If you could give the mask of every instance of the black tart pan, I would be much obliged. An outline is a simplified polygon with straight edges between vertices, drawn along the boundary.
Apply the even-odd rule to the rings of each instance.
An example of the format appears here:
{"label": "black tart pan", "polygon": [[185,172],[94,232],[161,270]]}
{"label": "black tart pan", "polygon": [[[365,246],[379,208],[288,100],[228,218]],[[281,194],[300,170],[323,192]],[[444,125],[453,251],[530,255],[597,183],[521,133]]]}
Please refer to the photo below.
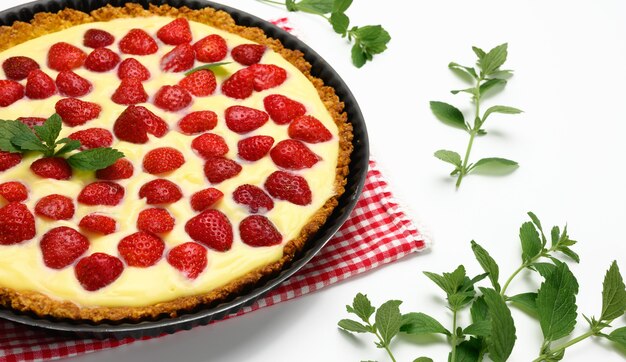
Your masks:
{"label": "black tart pan", "polygon": [[193,9],[200,9],[208,6],[228,12],[239,25],[262,28],[269,37],[279,39],[286,48],[299,50],[303,52],[307,61],[312,65],[311,74],[323,80],[325,84],[333,87],[339,97],[345,104],[345,111],[354,130],[354,150],[351,156],[350,168],[345,193],[339,198],[339,204],[323,226],[306,246],[282,272],[229,301],[213,307],[207,307],[173,318],[165,318],[134,323],[94,323],[59,320],[43,318],[33,315],[0,308],[0,318],[18,323],[48,330],[53,333],[68,334],[81,337],[104,338],[116,338],[154,336],[193,328],[222,318],[252,304],[294,274],[315,256],[347,219],[355,206],[363,188],[368,168],[369,154],[368,137],[363,117],[356,100],[351,92],[335,70],[312,49],[297,38],[268,22],[246,13],[230,7],[208,1],[188,0],[125,1],[120,0],[45,0],[25,4],[0,12],[0,25],[10,25],[16,21],[29,22],[37,12],[57,12],[65,8],[71,8],[88,13],[105,5],[120,6],[130,2],[139,4],[146,8],[149,4],[160,5],[167,4],[174,7],[186,6]]}

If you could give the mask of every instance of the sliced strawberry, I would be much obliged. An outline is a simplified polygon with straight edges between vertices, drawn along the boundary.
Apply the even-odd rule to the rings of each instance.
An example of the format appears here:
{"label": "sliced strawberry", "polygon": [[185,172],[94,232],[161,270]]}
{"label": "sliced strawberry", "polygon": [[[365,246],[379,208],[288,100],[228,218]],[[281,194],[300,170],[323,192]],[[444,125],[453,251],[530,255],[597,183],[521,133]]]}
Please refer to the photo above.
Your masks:
{"label": "sliced strawberry", "polygon": [[96,214],[88,214],[81,219],[79,226],[80,227],[89,231],[100,234],[105,235],[111,234],[115,232],[117,228],[116,221],[112,218],[107,216]]}
{"label": "sliced strawberry", "polygon": [[192,95],[200,97],[208,96],[214,93],[217,85],[215,76],[213,72],[209,70],[200,70],[192,73],[181,80],[178,85],[184,88],[192,94]]}
{"label": "sliced strawberry", "polygon": [[193,46],[196,55],[196,59],[202,62],[210,63],[214,62],[218,62],[224,59],[228,52],[226,41],[225,42],[224,38],[216,34],[212,34],[196,42]]}
{"label": "sliced strawberry", "polygon": [[184,43],[188,43],[192,41],[192,36],[188,20],[185,18],[178,18],[160,28],[157,32],[157,37],[166,44],[171,45],[178,45]]}
{"label": "sliced strawberry", "polygon": [[312,200],[312,193],[306,179],[298,175],[282,171],[275,171],[269,176],[265,182],[264,187],[273,198],[289,201],[294,204],[302,206],[310,204]]}
{"label": "sliced strawberry", "polygon": [[207,249],[195,242],[186,242],[175,247],[170,250],[166,258],[169,264],[182,273],[186,277],[190,279],[196,279],[207,266]]}
{"label": "sliced strawberry", "polygon": [[123,187],[116,183],[108,181],[97,181],[99,182],[94,182],[85,186],[78,196],[78,202],[87,205],[96,205],[115,206],[119,204],[124,197],[125,191]]}
{"label": "sliced strawberry", "polygon": [[30,167],[31,171],[37,175],[43,178],[48,178],[60,180],[67,180],[71,178],[72,174],[72,170],[70,166],[64,158],[58,157],[46,157],[37,160],[32,163]]}
{"label": "sliced strawberry", "polygon": [[118,68],[117,74],[120,79],[129,78],[133,78],[141,80],[139,81],[144,81],[149,79],[151,75],[148,69],[137,60],[134,58],[128,58],[121,62]]}
{"label": "sliced strawberry", "polygon": [[150,208],[141,211],[138,216],[137,224],[137,228],[141,231],[152,233],[165,233],[173,230],[175,224],[175,220],[167,210],[160,208]]}
{"label": "sliced strawberry", "polygon": [[125,109],[115,121],[113,129],[115,136],[121,140],[133,143],[140,144],[148,142],[147,127],[138,110],[139,106],[133,106],[131,105]]}
{"label": "sliced strawberry", "polygon": [[288,137],[310,143],[317,143],[329,141],[333,137],[329,130],[315,117],[306,115],[298,117],[288,126]]}
{"label": "sliced strawberry", "polygon": [[233,233],[232,226],[227,216],[218,210],[210,209],[203,212],[189,220],[185,226],[185,230],[192,239],[201,243],[217,251],[223,252],[230,250],[233,240]]}
{"label": "sliced strawberry", "polygon": [[120,51],[123,53],[137,55],[144,55],[153,54],[157,52],[158,48],[156,41],[148,34],[144,30],[138,29],[131,29],[119,42]]}
{"label": "sliced strawberry", "polygon": [[167,204],[176,202],[182,198],[182,193],[179,187],[171,181],[163,179],[157,179],[148,182],[141,187],[139,191],[139,198],[146,198],[146,204]]}
{"label": "sliced strawberry", "polygon": [[268,114],[262,111],[244,106],[230,106],[225,111],[225,120],[228,128],[233,131],[240,134],[244,134],[254,130],[262,126],[267,122],[269,118]]}
{"label": "sliced strawberry", "polygon": [[238,153],[239,157],[245,160],[250,161],[256,161],[266,156],[270,150],[275,140],[270,136],[258,135],[260,136],[254,136],[240,140],[238,143]]}
{"label": "sliced strawberry", "polygon": [[34,60],[28,57],[24,56],[15,56],[6,59],[2,64],[2,67],[7,78],[11,80],[22,80],[26,78],[31,71],[36,69],[40,69],[39,64]]}
{"label": "sliced strawberry", "polygon": [[211,130],[217,125],[217,116],[215,112],[211,111],[198,111],[187,114],[180,120],[178,125],[183,134],[191,135],[200,133]]}
{"label": "sliced strawberry", "polygon": [[39,200],[35,206],[35,215],[46,217],[55,220],[69,220],[74,216],[75,208],[72,199],[66,196],[56,194],[52,194],[44,197]]}
{"label": "sliced strawberry", "polygon": [[277,124],[282,125],[290,122],[297,117],[302,116],[306,113],[305,106],[301,103],[293,100],[285,96],[277,94],[271,94],[273,95],[266,96],[263,101],[265,109],[273,121]]}
{"label": "sliced strawberry", "polygon": [[65,42],[59,42],[52,45],[49,50],[47,57],[47,63],[50,68],[58,71],[71,70],[82,66],[87,56],[85,52],[75,46]]}
{"label": "sliced strawberry", "polygon": [[71,71],[62,71],[57,74],[56,80],[56,85],[61,95],[71,97],[79,97],[83,96],[87,94],[92,90],[93,86],[89,81],[75,73]]}
{"label": "sliced strawberry", "polygon": [[25,94],[28,98],[35,99],[44,99],[49,97],[56,93],[56,86],[54,80],[48,75],[42,71],[38,69],[31,71],[27,77],[27,81],[25,89]]}
{"label": "sliced strawberry", "polygon": [[107,48],[96,48],[89,54],[85,60],[85,68],[92,71],[97,72],[105,72],[111,70],[117,66],[121,59],[119,55],[111,50]]}
{"label": "sliced strawberry", "polygon": [[113,35],[106,31],[98,29],[90,29],[85,32],[83,39],[83,45],[87,47],[94,48],[99,48],[106,47],[113,44],[115,39]]}
{"label": "sliced strawberry", "polygon": [[109,130],[102,128],[91,128],[75,132],[69,135],[68,138],[75,140],[81,141],[81,150],[84,150],[102,147],[111,147],[113,143],[113,136]]}
{"label": "sliced strawberry", "polygon": [[134,112],[143,122],[146,126],[147,133],[151,134],[159,138],[163,137],[169,130],[169,126],[163,119],[152,112],[145,107],[141,106],[136,106],[138,107],[134,107]]}
{"label": "sliced strawberry", "polygon": [[11,153],[3,151],[0,151],[0,172],[5,171],[17,165],[21,162],[23,156],[19,153]]}
{"label": "sliced strawberry", "polygon": [[192,47],[189,43],[185,43],[178,45],[173,49],[162,57],[160,64],[161,69],[166,72],[182,72],[192,68],[195,62],[195,58],[194,51]]}
{"label": "sliced strawberry", "polygon": [[185,108],[191,104],[192,100],[191,94],[184,88],[180,86],[176,85],[170,86],[167,85],[160,88],[155,95],[154,104],[160,108],[166,110],[174,112]]}
{"label": "sliced strawberry", "polygon": [[113,94],[111,98],[115,103],[123,105],[133,105],[146,102],[148,99],[148,95],[144,89],[143,85],[140,79],[134,78],[122,78],[120,84]]}
{"label": "sliced strawberry", "polygon": [[313,167],[321,158],[314,153],[305,145],[301,142],[296,140],[287,139],[279,142],[270,152],[270,156],[276,165],[283,168],[296,170]]}
{"label": "sliced strawberry", "polygon": [[212,184],[219,183],[227,179],[237,176],[241,172],[242,168],[238,163],[232,160],[222,157],[211,157],[206,159],[206,162],[204,168],[204,172],[207,178]]}
{"label": "sliced strawberry", "polygon": [[191,144],[192,149],[198,153],[202,158],[206,159],[212,157],[220,156],[224,156],[229,150],[224,138],[216,134],[206,133],[194,138]]}
{"label": "sliced strawberry", "polygon": [[0,209],[0,245],[8,245],[17,244],[23,241],[31,239],[36,236],[36,231],[35,220],[33,215],[24,204],[15,202],[16,203],[10,203],[1,208]]}
{"label": "sliced strawberry", "polygon": [[157,236],[146,232],[140,231],[123,238],[118,245],[118,251],[128,266],[145,268],[154,265],[162,257],[165,246],[164,242]]}
{"label": "sliced strawberry", "polygon": [[8,202],[18,202],[25,201],[28,197],[28,191],[25,185],[19,182],[13,181],[11,182],[5,182],[0,185],[0,195]]}
{"label": "sliced strawberry", "polygon": [[19,83],[13,80],[0,80],[0,107],[6,107],[10,105],[23,98],[25,93],[25,88]]}
{"label": "sliced strawberry", "polygon": [[197,192],[192,195],[190,201],[191,207],[196,211],[203,211],[216,203],[223,198],[224,194],[220,190],[213,188],[208,188]]}
{"label": "sliced strawberry", "polygon": [[105,168],[96,171],[96,178],[103,180],[114,180],[127,179],[132,177],[134,171],[134,167],[132,163],[126,159],[122,158],[117,160],[114,164]]}
{"label": "sliced strawberry", "polygon": [[57,269],[62,269],[73,263],[89,249],[89,240],[83,235],[70,227],[63,226],[56,227],[45,233],[40,242],[40,246],[43,256],[44,264],[50,268]]}
{"label": "sliced strawberry", "polygon": [[114,282],[122,274],[124,267],[122,262],[119,258],[103,253],[98,252],[79,260],[74,269],[76,278],[84,289],[88,291],[96,291]]}
{"label": "sliced strawberry", "polygon": [[255,64],[247,68],[252,72],[254,76],[254,90],[260,91],[276,87],[282,84],[286,80],[287,76],[286,71],[282,68],[275,65],[269,64]]}
{"label": "sliced strawberry", "polygon": [[274,208],[274,204],[271,198],[260,188],[256,186],[248,184],[245,184],[238,187],[233,193],[233,199],[236,203],[248,206],[248,211],[253,214],[260,213],[265,213]]}
{"label": "sliced strawberry", "polygon": [[185,162],[185,158],[181,152],[171,147],[160,147],[147,152],[143,160],[143,167],[146,172],[152,174],[159,174],[173,171],[181,167]]}
{"label": "sliced strawberry", "polygon": [[270,220],[261,215],[251,215],[242,220],[239,226],[240,237],[245,244],[255,247],[263,247],[277,245],[282,242],[282,236]]}
{"label": "sliced strawberry", "polygon": [[26,125],[32,130],[34,131],[34,126],[41,126],[45,123],[46,119],[47,118],[39,117],[18,117],[17,119]]}
{"label": "sliced strawberry", "polygon": [[242,44],[235,47],[231,50],[231,55],[235,61],[243,65],[247,66],[258,63],[261,59],[267,47],[257,44]]}
{"label": "sliced strawberry", "polygon": [[232,98],[239,99],[243,99],[247,98],[251,96],[254,90],[254,75],[249,69],[245,68],[240,70],[239,70],[233,74],[227,79],[222,83],[221,91],[225,95]]}
{"label": "sliced strawberry", "polygon": [[72,127],[82,125],[89,121],[98,117],[103,107],[95,103],[84,101],[74,98],[65,98],[58,101],[55,105],[55,109],[56,111],[62,119],[64,124]]}

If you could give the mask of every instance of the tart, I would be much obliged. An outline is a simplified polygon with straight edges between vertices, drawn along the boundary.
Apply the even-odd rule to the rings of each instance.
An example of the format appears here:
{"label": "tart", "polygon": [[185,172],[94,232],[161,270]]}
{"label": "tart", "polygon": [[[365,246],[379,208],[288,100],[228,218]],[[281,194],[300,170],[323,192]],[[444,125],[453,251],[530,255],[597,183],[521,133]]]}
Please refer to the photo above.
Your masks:
{"label": "tart", "polygon": [[226,301],[283,269],[328,218],[344,190],[352,144],[352,128],[333,89],[309,73],[311,67],[299,51],[289,50],[257,28],[238,26],[227,13],[210,8],[192,9],[128,4],[121,8],[108,6],[86,13],[66,8],[57,14],[38,13],[33,21],[0,28],[0,58],[5,76],[0,82],[0,119],[21,121],[31,127],[42,124],[47,117],[56,112],[63,121],[60,137],[81,141],[81,149],[114,147],[125,155],[111,166],[95,171],[73,170],[62,156],[42,158],[41,154],[0,152],[0,306],[48,317],[96,321],[136,321],[171,316]]}

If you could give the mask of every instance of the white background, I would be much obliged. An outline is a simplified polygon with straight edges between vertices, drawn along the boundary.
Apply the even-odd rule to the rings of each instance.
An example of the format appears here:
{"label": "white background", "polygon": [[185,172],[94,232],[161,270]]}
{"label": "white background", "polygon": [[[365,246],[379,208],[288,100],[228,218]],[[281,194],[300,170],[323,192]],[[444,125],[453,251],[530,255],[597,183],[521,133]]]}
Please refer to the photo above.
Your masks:
{"label": "white background", "polygon": [[[310,295],[220,323],[74,359],[87,362],[112,361],[333,361],[388,360],[383,350],[376,349],[368,336],[352,337],[336,329],[337,320],[347,317],[344,307],[358,291],[368,294],[377,305],[388,299],[403,299],[402,312],[421,311],[440,319],[448,328],[451,322],[439,290],[423,276],[422,271],[450,271],[462,263],[474,274],[480,272],[469,247],[469,240],[479,241],[501,264],[501,275],[507,276],[520,264],[518,228],[527,218],[525,212],[533,210],[547,227],[568,223],[570,235],[580,243],[574,247],[581,254],[582,264],[570,266],[580,281],[579,312],[598,316],[601,305],[601,281],[611,261],[616,258],[626,275],[624,223],[626,219],[625,106],[626,100],[626,1],[466,1],[356,1],[348,11],[353,25],[382,24],[393,36],[388,51],[359,70],[350,64],[350,45],[334,33],[324,19],[307,14],[291,13],[253,1],[218,1],[269,20],[288,15],[300,38],[331,63],[355,94],[366,119],[373,153],[397,196],[415,218],[428,227],[435,243],[430,252],[416,255]],[[439,100],[454,104],[471,114],[468,96],[448,93],[465,85],[446,68],[449,61],[470,65],[474,62],[473,45],[486,49],[508,41],[510,55],[505,67],[516,71],[504,92],[485,101],[486,105],[504,104],[521,108],[526,112],[517,116],[493,115],[486,125],[489,135],[476,140],[472,160],[496,155],[518,161],[522,167],[507,177],[468,176],[459,191],[455,191],[449,167],[432,157],[433,151],[443,148],[464,152],[468,135],[438,122],[429,111],[428,101]],[[449,348],[443,338],[399,338],[392,346],[399,361],[409,361],[423,355],[445,362]],[[536,357],[542,339],[538,325],[521,312],[514,310],[518,339],[511,361],[527,361]],[[602,341],[588,340],[567,350],[566,361],[618,361],[626,359],[626,351],[618,351]],[[524,274],[512,287],[511,292],[537,287],[536,281]],[[0,8],[8,8],[24,1],[4,0]],[[580,318],[576,333],[582,332],[585,322]],[[626,325],[624,316],[614,325]]]}

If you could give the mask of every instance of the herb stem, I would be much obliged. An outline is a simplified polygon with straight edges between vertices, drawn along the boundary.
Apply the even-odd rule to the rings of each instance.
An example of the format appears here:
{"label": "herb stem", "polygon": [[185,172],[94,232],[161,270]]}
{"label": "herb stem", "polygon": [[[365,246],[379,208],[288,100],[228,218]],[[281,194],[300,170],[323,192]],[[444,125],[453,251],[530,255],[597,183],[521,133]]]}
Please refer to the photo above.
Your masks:
{"label": "herb stem", "polygon": [[456,188],[459,188],[463,178],[463,176],[469,172],[468,167],[469,158],[475,137],[482,124],[480,121],[480,84],[484,79],[482,75],[476,80],[476,84],[474,88],[474,97],[473,97],[475,105],[475,118],[474,126],[469,130],[470,137],[464,158],[462,165],[460,169],[458,178],[456,184]]}
{"label": "herb stem", "polygon": [[584,340],[591,336],[592,336],[598,333],[598,330],[592,329],[587,332],[573,339],[554,349],[548,350],[550,351],[545,352],[535,359],[534,358],[533,362],[539,362],[544,361],[551,356],[560,352],[571,346]]}
{"label": "herb stem", "polygon": [[505,296],[505,293],[508,287],[512,281],[522,270],[526,268],[529,264],[525,263],[523,263],[507,280],[504,285],[500,292],[501,296]]}
{"label": "herb stem", "polygon": [[453,308],[453,322],[451,340],[452,348],[450,357],[450,361],[456,361],[456,349],[458,341],[458,337],[456,332],[457,326],[457,310]]}
{"label": "herb stem", "polygon": [[263,3],[267,3],[272,4],[280,5],[284,6],[286,4],[281,2],[270,0],[256,0]]}
{"label": "herb stem", "polygon": [[375,334],[379,340],[380,343],[384,348],[393,362],[397,362],[393,354],[389,348],[390,347],[386,344],[384,342],[382,338],[376,329],[370,324],[369,326],[373,329]]}

